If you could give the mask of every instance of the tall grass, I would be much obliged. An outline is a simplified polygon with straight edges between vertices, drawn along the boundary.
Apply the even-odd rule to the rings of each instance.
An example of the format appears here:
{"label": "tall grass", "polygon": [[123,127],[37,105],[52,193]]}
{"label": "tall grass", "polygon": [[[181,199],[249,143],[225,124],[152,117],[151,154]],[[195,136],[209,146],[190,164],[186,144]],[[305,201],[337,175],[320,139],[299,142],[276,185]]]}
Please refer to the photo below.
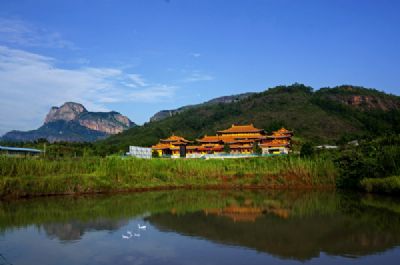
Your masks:
{"label": "tall grass", "polygon": [[147,160],[131,158],[112,157],[104,158],[97,157],[81,158],[73,158],[53,160],[38,158],[15,158],[2,156],[0,160],[0,196],[13,195],[20,196],[27,195],[86,192],[100,192],[126,190],[138,188],[144,188],[172,186],[236,185],[243,186],[268,186],[272,187],[289,186],[301,186],[334,185],[335,181],[336,171],[332,161],[321,158],[310,159],[295,157],[283,157],[215,160],[173,159],[155,159]]}

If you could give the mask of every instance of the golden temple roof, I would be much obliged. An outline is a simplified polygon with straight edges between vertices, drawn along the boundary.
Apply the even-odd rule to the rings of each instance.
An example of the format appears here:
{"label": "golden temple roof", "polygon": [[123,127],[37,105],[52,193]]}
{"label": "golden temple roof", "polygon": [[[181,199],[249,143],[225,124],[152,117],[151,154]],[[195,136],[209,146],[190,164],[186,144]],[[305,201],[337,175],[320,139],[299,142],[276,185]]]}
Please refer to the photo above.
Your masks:
{"label": "golden temple roof", "polygon": [[190,143],[191,141],[185,139],[185,138],[178,136],[173,135],[171,136],[166,139],[160,139],[160,142],[177,142]]}
{"label": "golden temple roof", "polygon": [[218,133],[224,134],[233,133],[258,133],[256,132],[264,133],[264,131],[263,129],[259,129],[254,127],[253,124],[245,125],[238,125],[232,124],[231,128],[229,128],[225,130],[218,131]]}
{"label": "golden temple roof", "polygon": [[262,147],[285,147],[289,145],[289,142],[287,140],[279,139],[274,139],[274,140],[262,143],[262,144],[259,145]]}
{"label": "golden temple roof", "polygon": [[152,146],[151,148],[157,150],[163,149],[167,149],[171,147],[170,146],[169,144],[159,143],[157,144]]}
{"label": "golden temple roof", "polygon": [[278,134],[292,134],[293,132],[286,129],[287,128],[282,127],[282,128],[278,130],[273,132],[275,135],[275,133]]}
{"label": "golden temple roof", "polygon": [[265,136],[261,135],[247,136],[225,135],[209,136],[208,136],[207,135],[200,139],[197,139],[198,142],[205,143],[215,143],[219,142],[228,143],[235,143],[254,142],[255,139],[256,140],[265,139]]}
{"label": "golden temple roof", "polygon": [[214,142],[216,143],[222,141],[222,140],[220,136],[209,136],[205,135],[203,138],[199,139],[196,140],[199,142]]}

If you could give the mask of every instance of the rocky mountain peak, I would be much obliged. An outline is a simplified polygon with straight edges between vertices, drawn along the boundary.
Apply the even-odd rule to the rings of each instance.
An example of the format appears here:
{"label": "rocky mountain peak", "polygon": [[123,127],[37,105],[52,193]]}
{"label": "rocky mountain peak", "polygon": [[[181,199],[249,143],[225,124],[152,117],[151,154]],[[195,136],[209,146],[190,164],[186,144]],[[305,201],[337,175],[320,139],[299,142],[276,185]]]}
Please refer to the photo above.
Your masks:
{"label": "rocky mountain peak", "polygon": [[104,138],[110,135],[117,134],[133,126],[137,125],[126,117],[115,111],[107,112],[90,112],[81,104],[73,102],[67,102],[59,107],[52,107],[46,117],[44,125],[37,129],[24,132],[22,131],[12,131],[5,134],[1,139],[8,141],[32,141],[43,138],[51,142],[61,141],[74,142],[89,142]]}
{"label": "rocky mountain peak", "polygon": [[86,108],[81,104],[73,102],[66,102],[60,107],[52,107],[47,115],[45,119],[45,124],[51,122],[59,120],[69,121],[77,119],[78,116],[82,113],[87,112]]}

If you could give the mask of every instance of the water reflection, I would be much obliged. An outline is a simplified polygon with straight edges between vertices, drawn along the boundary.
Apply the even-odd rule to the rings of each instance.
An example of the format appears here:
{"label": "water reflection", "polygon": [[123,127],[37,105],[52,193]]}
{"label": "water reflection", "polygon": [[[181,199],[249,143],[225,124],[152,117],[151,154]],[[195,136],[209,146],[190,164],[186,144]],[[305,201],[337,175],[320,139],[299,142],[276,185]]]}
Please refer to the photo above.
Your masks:
{"label": "water reflection", "polygon": [[[313,191],[299,192],[289,191],[259,192],[239,191],[167,191],[105,196],[43,198],[0,203],[0,247],[7,244],[9,252],[13,254],[13,246],[20,251],[25,251],[34,244],[34,240],[42,231],[47,239],[56,239],[62,242],[76,242],[83,243],[91,237],[100,236],[94,232],[110,233],[109,237],[102,235],[96,246],[89,243],[85,246],[95,252],[100,248],[107,246],[107,253],[103,253],[102,260],[108,260],[105,256],[124,255],[116,245],[121,241],[121,234],[136,228],[139,223],[150,225],[153,230],[146,231],[145,237],[138,237],[134,240],[143,240],[141,259],[144,264],[152,256],[152,263],[163,263],[154,259],[154,252],[161,253],[167,249],[166,245],[157,245],[163,240],[173,242],[179,234],[179,242],[168,244],[169,259],[176,261],[184,260],[183,254],[175,253],[178,245],[183,244],[187,249],[195,238],[204,239],[208,242],[204,249],[215,251],[215,244],[222,246],[233,246],[258,251],[245,253],[251,256],[258,252],[263,253],[279,260],[310,261],[324,253],[330,256],[338,256],[355,258],[387,252],[393,248],[398,258],[399,252],[396,247],[400,245],[400,205],[398,199],[337,193],[328,191],[318,192]],[[35,228],[31,235],[32,242],[16,243],[12,244],[13,236],[28,228]],[[223,251],[234,253],[237,249],[227,248]],[[63,246],[51,245],[57,249]],[[92,264],[86,260],[83,264]],[[76,259],[75,264],[81,264]]]}
{"label": "water reflection", "polygon": [[123,226],[128,225],[128,220],[111,220],[100,218],[84,222],[82,221],[75,221],[75,220],[65,223],[53,223],[43,224],[43,229],[46,233],[49,238],[57,238],[62,241],[78,240],[81,239],[85,232],[90,231],[108,230],[109,231],[117,230]]}

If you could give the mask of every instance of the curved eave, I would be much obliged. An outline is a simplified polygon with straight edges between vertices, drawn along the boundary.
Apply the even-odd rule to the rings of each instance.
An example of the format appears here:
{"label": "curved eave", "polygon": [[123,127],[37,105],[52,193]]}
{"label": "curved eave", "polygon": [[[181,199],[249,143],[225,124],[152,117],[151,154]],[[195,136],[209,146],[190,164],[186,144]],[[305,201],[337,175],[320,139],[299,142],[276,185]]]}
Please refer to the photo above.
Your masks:
{"label": "curved eave", "polygon": [[272,136],[268,136],[265,138],[274,139],[283,139],[290,138],[293,137],[289,135],[285,136],[281,136],[283,135],[278,136],[270,135]]}
{"label": "curved eave", "polygon": [[289,147],[289,144],[271,144],[265,145],[267,144],[261,144],[260,147],[268,148],[273,147]]}
{"label": "curved eave", "polygon": [[236,134],[244,133],[242,134],[249,133],[260,133],[265,131],[261,129],[256,130],[252,130],[244,131],[239,130],[235,131],[230,131],[229,129],[227,130],[217,131],[217,133],[226,134],[231,134],[238,133]]}

